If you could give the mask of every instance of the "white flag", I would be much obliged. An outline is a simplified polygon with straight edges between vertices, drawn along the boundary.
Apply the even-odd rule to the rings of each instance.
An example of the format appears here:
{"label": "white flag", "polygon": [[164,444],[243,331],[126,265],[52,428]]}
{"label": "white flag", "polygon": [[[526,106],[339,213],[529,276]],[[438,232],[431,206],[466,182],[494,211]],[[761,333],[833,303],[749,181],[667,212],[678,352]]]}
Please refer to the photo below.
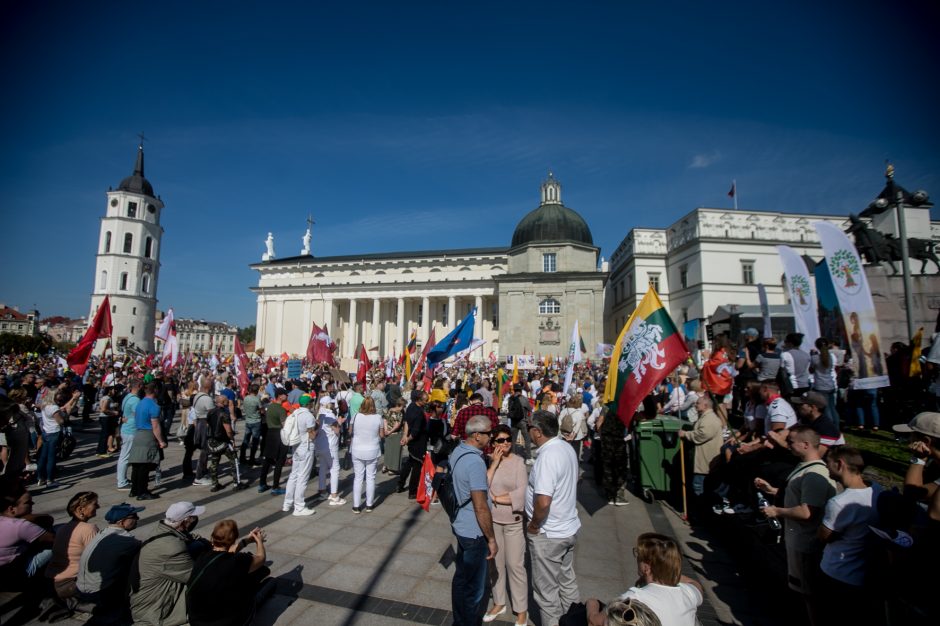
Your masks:
{"label": "white flag", "polygon": [[155,333],[155,337],[165,342],[170,335],[171,329],[173,326],[174,318],[173,309],[170,307],[164,317],[160,326]]}
{"label": "white flag", "polygon": [[777,247],[786,277],[788,291],[795,321],[796,330],[804,335],[803,349],[808,352],[815,346],[815,342],[820,336],[817,299],[805,262],[797,252],[788,246],[781,245]]}
{"label": "white flag", "polygon": [[813,222],[819,235],[832,283],[838,300],[856,369],[855,389],[870,389],[888,386],[889,382],[885,367],[878,323],[869,285],[858,254],[848,237],[836,226],[827,222]]}
{"label": "white flag", "polygon": [[168,370],[176,366],[178,359],[178,343],[176,333],[174,329],[165,340],[163,351],[161,358],[161,364],[164,371]]}
{"label": "white flag", "polygon": [[574,365],[581,361],[579,323],[576,319],[573,329],[568,354],[568,363],[566,371],[562,393],[567,396],[571,395],[569,390],[572,382]]}

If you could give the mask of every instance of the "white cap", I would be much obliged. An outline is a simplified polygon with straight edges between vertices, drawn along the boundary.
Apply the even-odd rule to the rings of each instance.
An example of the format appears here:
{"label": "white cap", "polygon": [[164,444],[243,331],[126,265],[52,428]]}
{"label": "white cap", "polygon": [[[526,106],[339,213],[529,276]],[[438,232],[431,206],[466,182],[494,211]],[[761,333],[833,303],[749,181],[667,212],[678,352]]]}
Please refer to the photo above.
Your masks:
{"label": "white cap", "polygon": [[171,523],[178,523],[192,516],[200,516],[205,513],[207,507],[201,506],[197,506],[190,502],[184,501],[172,504],[167,510],[165,517],[165,521]]}

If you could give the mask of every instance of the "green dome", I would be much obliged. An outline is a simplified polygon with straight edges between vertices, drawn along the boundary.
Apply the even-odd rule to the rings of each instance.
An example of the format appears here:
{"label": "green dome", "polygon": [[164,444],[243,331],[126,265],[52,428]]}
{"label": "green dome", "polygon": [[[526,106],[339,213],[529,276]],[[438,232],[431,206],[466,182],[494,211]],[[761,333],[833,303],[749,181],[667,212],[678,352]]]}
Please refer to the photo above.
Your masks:
{"label": "green dome", "polygon": [[572,241],[593,246],[593,240],[591,232],[585,220],[576,212],[558,203],[545,203],[529,213],[520,221],[514,232],[512,240],[512,247],[533,243]]}

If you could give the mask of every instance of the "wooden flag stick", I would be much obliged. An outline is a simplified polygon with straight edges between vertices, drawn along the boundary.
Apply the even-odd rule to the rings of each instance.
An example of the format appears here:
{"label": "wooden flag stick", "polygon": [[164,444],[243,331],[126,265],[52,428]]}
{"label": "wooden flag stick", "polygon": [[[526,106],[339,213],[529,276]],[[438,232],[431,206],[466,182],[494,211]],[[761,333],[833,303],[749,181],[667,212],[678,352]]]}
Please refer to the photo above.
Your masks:
{"label": "wooden flag stick", "polygon": [[682,491],[683,514],[682,516],[683,520],[688,521],[687,495],[685,463],[684,446],[684,440],[680,436],[679,440],[680,448],[679,452],[680,456],[681,479]]}

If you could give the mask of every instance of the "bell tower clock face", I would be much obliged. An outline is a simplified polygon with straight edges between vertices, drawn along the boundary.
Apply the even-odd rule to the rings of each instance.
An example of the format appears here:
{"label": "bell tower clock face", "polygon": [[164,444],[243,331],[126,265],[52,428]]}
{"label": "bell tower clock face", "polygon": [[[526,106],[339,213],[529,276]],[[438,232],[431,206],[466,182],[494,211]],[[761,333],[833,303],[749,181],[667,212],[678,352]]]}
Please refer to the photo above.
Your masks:
{"label": "bell tower clock face", "polygon": [[153,267],[152,264],[148,263],[144,263],[142,267],[143,271],[148,273],[152,271]]}
{"label": "bell tower clock face", "polygon": [[117,198],[112,198],[110,204],[111,207],[115,207],[118,205],[118,201]]}

